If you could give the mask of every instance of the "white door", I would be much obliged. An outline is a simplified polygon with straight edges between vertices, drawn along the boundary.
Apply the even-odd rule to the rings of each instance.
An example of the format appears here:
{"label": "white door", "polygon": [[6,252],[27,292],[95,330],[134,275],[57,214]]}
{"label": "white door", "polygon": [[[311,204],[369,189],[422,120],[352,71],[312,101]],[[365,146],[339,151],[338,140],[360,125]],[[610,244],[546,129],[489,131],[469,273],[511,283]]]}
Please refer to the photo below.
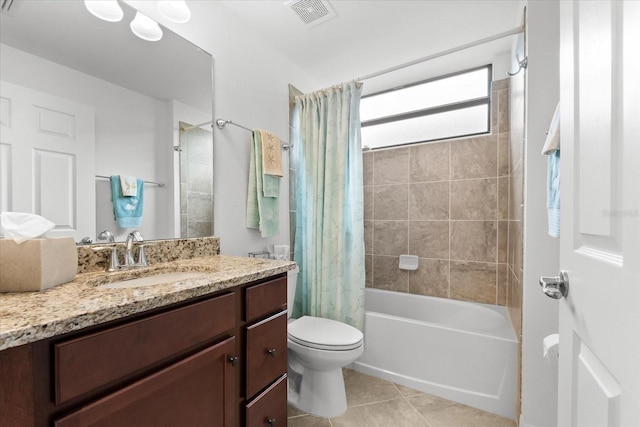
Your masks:
{"label": "white door", "polygon": [[640,427],[640,1],[608,1],[560,1],[561,31],[560,73],[561,83],[561,247],[560,265],[569,275],[569,295],[559,301],[560,343],[558,427]]}
{"label": "white door", "polygon": [[77,241],[83,237],[95,235],[95,111],[91,107],[7,82],[0,81],[0,170],[0,210],[7,211],[35,213],[57,224],[49,236],[71,236]]}

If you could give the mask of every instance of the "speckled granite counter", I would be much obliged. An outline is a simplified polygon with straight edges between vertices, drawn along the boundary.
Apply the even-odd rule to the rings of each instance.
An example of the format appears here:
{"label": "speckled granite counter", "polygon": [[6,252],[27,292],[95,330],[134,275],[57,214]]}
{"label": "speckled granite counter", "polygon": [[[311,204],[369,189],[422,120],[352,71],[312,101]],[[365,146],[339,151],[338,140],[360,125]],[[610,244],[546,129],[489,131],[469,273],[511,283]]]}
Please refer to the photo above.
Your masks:
{"label": "speckled granite counter", "polygon": [[[208,294],[288,271],[296,267],[294,262],[217,255],[215,256],[180,260],[152,265],[148,268],[114,273],[94,272],[78,274],[74,281],[40,292],[0,294],[0,350],[13,347],[113,320],[137,313]],[[149,275],[177,271],[187,271],[202,272],[202,276],[173,283],[122,289],[104,289],[97,285]]]}

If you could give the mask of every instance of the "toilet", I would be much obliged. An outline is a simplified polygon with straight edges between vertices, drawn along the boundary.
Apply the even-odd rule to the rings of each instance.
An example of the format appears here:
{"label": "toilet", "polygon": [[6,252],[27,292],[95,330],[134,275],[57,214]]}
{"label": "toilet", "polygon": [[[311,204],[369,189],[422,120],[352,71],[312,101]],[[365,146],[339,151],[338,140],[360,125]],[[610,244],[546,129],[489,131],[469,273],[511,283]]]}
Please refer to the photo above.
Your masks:
{"label": "toilet", "polygon": [[342,415],[347,409],[345,389],[342,368],[358,359],[364,353],[363,333],[357,329],[344,323],[333,320],[310,316],[303,316],[298,319],[290,319],[294,300],[298,272],[297,268],[288,272],[288,365],[288,403],[306,413],[321,417],[330,418]]}

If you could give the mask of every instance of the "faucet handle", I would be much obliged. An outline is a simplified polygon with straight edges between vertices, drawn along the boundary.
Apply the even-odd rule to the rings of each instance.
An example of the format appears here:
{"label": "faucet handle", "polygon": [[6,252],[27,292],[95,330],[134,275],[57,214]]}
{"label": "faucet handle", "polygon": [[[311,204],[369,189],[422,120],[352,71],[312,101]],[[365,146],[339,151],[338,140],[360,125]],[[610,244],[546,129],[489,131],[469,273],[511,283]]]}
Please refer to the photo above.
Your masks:
{"label": "faucet handle", "polygon": [[106,240],[110,243],[114,243],[115,242],[113,233],[108,230],[105,230],[101,232],[98,237],[99,240]]}
{"label": "faucet handle", "polygon": [[119,261],[118,254],[117,245],[107,246],[92,247],[91,249],[95,252],[99,252],[108,250],[112,250],[109,257],[109,262],[106,269],[107,272],[111,272],[120,270],[121,266]]}
{"label": "faucet handle", "polygon": [[143,244],[138,244],[138,249],[139,247],[138,254],[138,260],[136,264],[136,265],[142,267],[147,267],[148,265],[145,252],[145,245]]}

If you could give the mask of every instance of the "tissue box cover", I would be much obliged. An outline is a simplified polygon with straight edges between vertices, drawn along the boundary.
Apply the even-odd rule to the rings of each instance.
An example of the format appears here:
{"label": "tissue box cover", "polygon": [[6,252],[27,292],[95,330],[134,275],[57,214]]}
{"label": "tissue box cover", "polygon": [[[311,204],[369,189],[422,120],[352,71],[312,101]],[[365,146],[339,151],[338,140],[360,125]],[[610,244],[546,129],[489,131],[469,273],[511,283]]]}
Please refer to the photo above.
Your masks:
{"label": "tissue box cover", "polygon": [[78,256],[75,241],[70,237],[60,237],[56,238],[48,238],[32,239],[19,244],[9,239],[0,239],[0,292],[16,292],[39,291],[74,280],[77,269]]}

